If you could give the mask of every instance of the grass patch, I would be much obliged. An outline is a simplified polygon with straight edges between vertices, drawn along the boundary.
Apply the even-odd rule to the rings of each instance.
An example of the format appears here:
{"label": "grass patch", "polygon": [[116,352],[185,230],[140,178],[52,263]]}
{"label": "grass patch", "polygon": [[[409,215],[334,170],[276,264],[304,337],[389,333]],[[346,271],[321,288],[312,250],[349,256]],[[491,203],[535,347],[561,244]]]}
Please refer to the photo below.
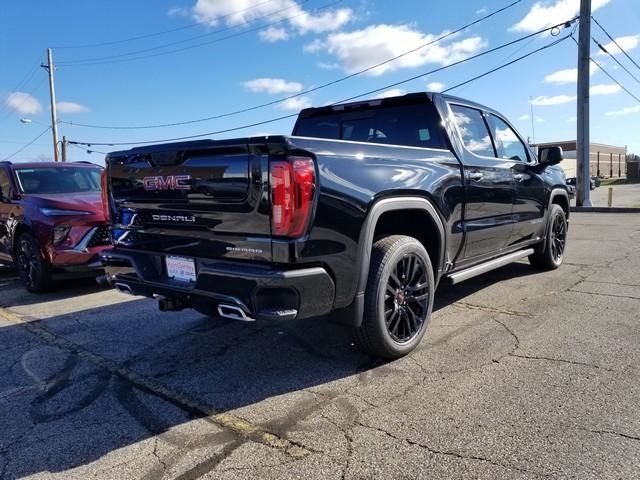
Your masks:
{"label": "grass patch", "polygon": [[603,179],[601,182],[601,186],[612,186],[616,185],[635,184],[640,184],[640,179],[633,178],[629,179],[625,178],[611,178],[607,179]]}

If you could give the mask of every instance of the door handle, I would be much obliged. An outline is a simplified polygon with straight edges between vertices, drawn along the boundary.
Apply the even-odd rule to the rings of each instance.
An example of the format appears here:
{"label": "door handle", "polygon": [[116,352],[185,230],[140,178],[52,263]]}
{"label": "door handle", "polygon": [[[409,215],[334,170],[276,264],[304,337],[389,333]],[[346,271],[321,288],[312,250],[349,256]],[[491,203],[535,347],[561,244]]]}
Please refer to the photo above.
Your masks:
{"label": "door handle", "polygon": [[478,181],[482,179],[484,175],[483,174],[482,172],[475,171],[468,173],[468,178],[473,181]]}
{"label": "door handle", "polygon": [[516,181],[521,182],[525,179],[525,175],[521,173],[517,173],[513,175],[513,177]]}

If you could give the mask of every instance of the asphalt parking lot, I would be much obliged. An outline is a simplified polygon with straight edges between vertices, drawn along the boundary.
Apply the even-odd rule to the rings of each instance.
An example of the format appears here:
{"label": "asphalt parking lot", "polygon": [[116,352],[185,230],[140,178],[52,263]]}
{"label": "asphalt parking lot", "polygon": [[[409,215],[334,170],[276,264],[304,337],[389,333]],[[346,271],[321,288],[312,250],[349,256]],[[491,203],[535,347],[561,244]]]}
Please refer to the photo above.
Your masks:
{"label": "asphalt parking lot", "polygon": [[353,350],[348,330],[320,319],[296,323],[245,324],[210,320],[194,312],[160,313],[152,300],[127,297],[86,282],[73,282],[50,294],[37,296],[25,293],[9,270],[0,271],[0,478],[76,479],[315,478],[329,479],[480,478],[640,478],[640,214],[572,214],[567,262],[557,271],[541,274],[522,262],[438,292],[434,316],[421,346],[410,357],[384,363]]}

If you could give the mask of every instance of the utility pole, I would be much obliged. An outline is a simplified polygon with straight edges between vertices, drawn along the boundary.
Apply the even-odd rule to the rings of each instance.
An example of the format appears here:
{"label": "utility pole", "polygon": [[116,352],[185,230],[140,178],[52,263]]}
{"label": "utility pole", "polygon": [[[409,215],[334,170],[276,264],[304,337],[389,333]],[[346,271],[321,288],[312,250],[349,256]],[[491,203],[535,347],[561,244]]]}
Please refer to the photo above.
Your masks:
{"label": "utility pole", "polygon": [[532,131],[533,140],[533,144],[536,144],[535,133],[535,122],[533,104],[533,99],[534,98],[530,97],[530,103]]}
{"label": "utility pole", "polygon": [[68,144],[67,137],[63,135],[62,139],[61,148],[61,152],[62,162],[66,162],[67,160],[67,152]]}
{"label": "utility pole", "polygon": [[577,169],[576,202],[577,206],[592,206],[590,199],[590,134],[589,127],[590,123],[589,108],[590,71],[591,11],[591,0],[581,0],[580,8],[579,35],[578,79],[577,90]]}
{"label": "utility pole", "polygon": [[55,93],[54,76],[54,67],[52,59],[52,52],[49,47],[47,50],[47,64],[41,64],[41,67],[48,71],[49,79],[51,116],[53,139],[54,159],[55,163],[59,161],[58,148],[58,141],[57,118]]}

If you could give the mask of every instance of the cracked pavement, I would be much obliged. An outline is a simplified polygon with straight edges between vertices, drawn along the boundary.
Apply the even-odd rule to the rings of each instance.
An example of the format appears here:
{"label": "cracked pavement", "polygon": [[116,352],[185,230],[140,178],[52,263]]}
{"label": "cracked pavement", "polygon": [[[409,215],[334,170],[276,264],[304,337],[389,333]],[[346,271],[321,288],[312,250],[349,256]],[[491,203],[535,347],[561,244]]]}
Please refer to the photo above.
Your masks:
{"label": "cracked pavement", "polygon": [[347,329],[320,319],[290,323],[244,324],[206,318],[194,312],[159,313],[153,300],[132,298],[83,282],[71,282],[58,291],[38,296],[25,293],[9,270],[0,273],[0,478],[50,479],[228,479],[519,478],[637,478],[640,464],[640,214],[576,214],[572,215],[566,263],[557,271],[540,273],[523,261],[438,292],[433,316],[423,343],[410,356],[390,363],[354,351]]}

